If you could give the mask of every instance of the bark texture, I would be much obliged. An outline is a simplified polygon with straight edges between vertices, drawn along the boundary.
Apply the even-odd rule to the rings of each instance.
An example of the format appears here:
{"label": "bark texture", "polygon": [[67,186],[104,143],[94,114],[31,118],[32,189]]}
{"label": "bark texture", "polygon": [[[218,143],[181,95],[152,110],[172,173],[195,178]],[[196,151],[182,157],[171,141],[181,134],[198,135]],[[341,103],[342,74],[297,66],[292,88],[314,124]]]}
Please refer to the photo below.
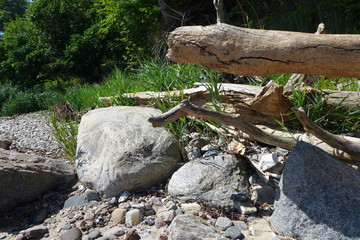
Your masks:
{"label": "bark texture", "polygon": [[313,34],[305,33],[282,31],[248,29],[233,26],[221,23],[215,25],[205,26],[189,26],[177,28],[168,37],[169,49],[167,56],[171,61],[201,65],[207,67],[224,72],[240,75],[250,76],[253,75],[267,75],[285,73],[297,73],[319,75],[325,75],[328,77],[360,77],[360,72],[356,66],[360,66],[360,35]]}

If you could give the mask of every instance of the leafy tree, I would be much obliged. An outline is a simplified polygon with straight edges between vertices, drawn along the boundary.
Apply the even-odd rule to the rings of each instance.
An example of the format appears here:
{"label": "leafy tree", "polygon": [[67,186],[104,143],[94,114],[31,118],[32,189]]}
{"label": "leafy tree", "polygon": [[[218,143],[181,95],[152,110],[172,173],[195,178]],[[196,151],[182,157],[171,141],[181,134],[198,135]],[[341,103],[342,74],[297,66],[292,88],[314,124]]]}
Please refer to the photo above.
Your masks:
{"label": "leafy tree", "polygon": [[17,84],[27,87],[50,80],[77,78],[92,82],[100,80],[102,76],[116,67],[125,68],[132,64],[137,57],[150,54],[154,33],[159,25],[159,8],[155,0],[134,0],[130,1],[100,0],[34,0],[30,6],[24,17],[17,19],[6,26],[4,37],[5,60],[0,62],[1,68],[0,72],[1,76]]}
{"label": "leafy tree", "polygon": [[26,10],[28,2],[27,0],[0,0],[0,32],[3,32],[5,24],[14,20],[19,16],[23,16]]}

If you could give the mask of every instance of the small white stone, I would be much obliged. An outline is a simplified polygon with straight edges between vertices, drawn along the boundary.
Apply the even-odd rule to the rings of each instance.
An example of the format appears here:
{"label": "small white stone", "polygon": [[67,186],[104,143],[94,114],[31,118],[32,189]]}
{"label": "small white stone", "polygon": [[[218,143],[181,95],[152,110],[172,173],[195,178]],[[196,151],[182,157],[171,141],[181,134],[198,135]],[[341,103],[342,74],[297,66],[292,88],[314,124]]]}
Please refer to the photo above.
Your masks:
{"label": "small white stone", "polygon": [[278,163],[278,157],[274,154],[263,154],[260,159],[259,166],[262,171],[264,171],[268,170],[274,166]]}
{"label": "small white stone", "polygon": [[142,216],[143,218],[141,211],[137,209],[133,209],[126,213],[125,218],[125,223],[131,225],[136,225],[140,223],[141,223],[142,220]]}

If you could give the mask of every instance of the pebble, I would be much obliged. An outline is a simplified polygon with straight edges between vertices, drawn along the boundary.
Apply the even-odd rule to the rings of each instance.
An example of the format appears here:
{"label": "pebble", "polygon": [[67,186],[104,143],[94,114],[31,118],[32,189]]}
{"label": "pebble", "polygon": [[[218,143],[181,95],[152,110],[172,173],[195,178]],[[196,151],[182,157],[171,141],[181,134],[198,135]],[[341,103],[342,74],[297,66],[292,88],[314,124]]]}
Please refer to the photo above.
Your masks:
{"label": "pebble", "polygon": [[4,239],[8,236],[6,234],[0,234],[0,239]]}
{"label": "pebble", "polygon": [[85,198],[81,196],[77,195],[73,196],[67,199],[64,204],[64,209],[67,208],[78,206],[82,206],[86,204],[87,204],[87,202]]}
{"label": "pebble", "polygon": [[260,159],[259,166],[262,171],[266,171],[273,167],[278,163],[278,159],[277,155],[273,154],[265,154],[260,157]]}
{"label": "pebble", "polygon": [[113,227],[103,233],[103,237],[106,238],[119,237],[125,234],[125,232],[122,227],[118,226],[114,226],[116,227]]}
{"label": "pebble", "polygon": [[241,230],[246,230],[248,229],[248,225],[243,221],[233,221],[234,226],[235,226]]}
{"label": "pebble", "polygon": [[91,231],[87,236],[89,240],[95,239],[99,237],[101,234],[100,230],[96,229],[95,229]]}
{"label": "pebble", "polygon": [[71,224],[67,224],[63,226],[62,229],[63,230],[70,230],[72,228]]}
{"label": "pebble", "polygon": [[222,230],[223,231],[224,231],[228,228],[233,225],[232,221],[229,218],[225,217],[219,217],[216,222],[215,224],[215,228],[216,227]]}
{"label": "pebble", "polygon": [[166,224],[163,218],[161,217],[156,217],[154,221],[155,223],[156,228],[159,229],[166,226]]}
{"label": "pebble", "polygon": [[219,147],[215,145],[208,144],[208,145],[203,146],[201,149],[202,152],[206,152],[216,150],[218,151]]}
{"label": "pebble", "polygon": [[131,225],[135,225],[139,224],[142,220],[142,216],[143,218],[141,211],[137,209],[133,209],[133,210],[128,211],[125,216],[125,223]]}
{"label": "pebble", "polygon": [[124,191],[120,196],[118,200],[118,203],[121,203],[127,200],[131,195],[132,194],[127,191]]}
{"label": "pebble", "polygon": [[239,228],[235,227],[236,226],[232,226],[228,228],[227,228],[224,234],[231,239],[241,239],[245,237],[243,235]]}
{"label": "pebble", "polygon": [[139,234],[140,238],[147,238],[151,236],[151,231],[148,229],[143,229],[145,230],[141,230]]}
{"label": "pebble", "polygon": [[189,214],[197,213],[201,211],[201,206],[197,203],[184,203],[186,204],[181,204],[181,209],[182,209],[184,213],[191,213]]}
{"label": "pebble", "polygon": [[93,190],[87,189],[84,194],[85,199],[89,202],[92,201],[101,201],[101,200],[97,192]]}
{"label": "pebble", "polygon": [[242,202],[238,201],[234,202],[234,204],[235,207],[241,214],[246,215],[251,214],[257,212],[257,209],[252,203],[248,202]]}
{"label": "pebble", "polygon": [[48,229],[45,226],[39,225],[35,226],[34,226],[25,230],[23,234],[26,238],[34,238],[43,237],[45,233],[48,233]]}
{"label": "pebble", "polygon": [[82,238],[82,234],[81,230],[75,227],[71,229],[62,234],[59,239],[62,240],[80,240]]}
{"label": "pebble", "polygon": [[111,214],[111,216],[110,221],[115,224],[121,223],[125,223],[125,217],[127,210],[125,209],[118,208],[114,210]]}

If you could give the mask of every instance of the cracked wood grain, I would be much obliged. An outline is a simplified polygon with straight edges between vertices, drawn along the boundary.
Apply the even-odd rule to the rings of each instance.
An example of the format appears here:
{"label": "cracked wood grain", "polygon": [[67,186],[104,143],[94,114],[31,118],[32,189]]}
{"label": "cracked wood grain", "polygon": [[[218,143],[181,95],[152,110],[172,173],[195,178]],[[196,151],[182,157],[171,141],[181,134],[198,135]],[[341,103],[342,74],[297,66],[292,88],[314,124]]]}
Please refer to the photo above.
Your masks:
{"label": "cracked wood grain", "polygon": [[296,73],[318,75],[325,75],[328,77],[360,77],[360,72],[357,66],[360,66],[360,35],[315,34],[294,32],[250,29],[241,28],[221,23],[215,25],[205,26],[189,26],[177,28],[168,37],[169,49],[167,56],[170,60],[175,62],[190,63],[205,66],[223,72],[245,76],[278,74],[281,73]]}

